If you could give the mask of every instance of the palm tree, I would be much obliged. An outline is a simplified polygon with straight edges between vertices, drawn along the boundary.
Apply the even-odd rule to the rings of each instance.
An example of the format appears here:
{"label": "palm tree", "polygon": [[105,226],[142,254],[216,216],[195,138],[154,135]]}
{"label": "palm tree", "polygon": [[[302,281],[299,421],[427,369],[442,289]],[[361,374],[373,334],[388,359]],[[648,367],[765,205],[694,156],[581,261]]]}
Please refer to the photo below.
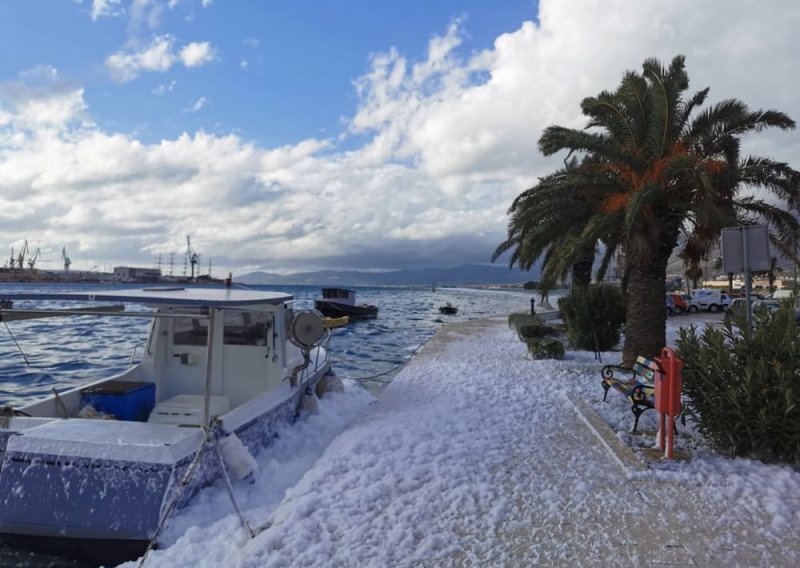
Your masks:
{"label": "palm tree", "polygon": [[796,125],[787,115],[776,111],[753,111],[736,99],[723,101],[694,116],[708,95],[708,88],[686,98],[689,81],[683,56],[676,56],[667,68],[654,58],[644,61],[642,74],[628,71],[615,92],[605,91],[581,102],[582,111],[589,119],[585,130],[551,126],[542,133],[538,146],[546,156],[565,150],[591,155],[595,179],[604,178],[604,197],[585,222],[573,248],[596,242],[613,228],[625,254],[625,271],[628,280],[627,313],[623,362],[632,363],[637,355],[656,356],[665,344],[665,319],[664,299],[667,261],[681,238],[705,244],[728,222],[761,220],[770,224],[778,237],[796,231],[799,223],[784,208],[742,194],[745,188],[762,188],[785,200],[793,211],[800,206],[799,174],[787,165],[764,158],[739,158],[740,137],[772,127],[788,129]]}
{"label": "palm tree", "polygon": [[570,272],[574,289],[590,285],[598,240],[603,240],[605,251],[597,276],[601,280],[617,247],[616,242],[609,238],[591,241],[579,239],[582,228],[588,221],[603,194],[602,179],[595,179],[592,161],[586,158],[582,164],[573,159],[565,162],[565,167],[552,174],[541,178],[536,185],[521,193],[514,201],[509,209],[508,237],[497,248],[492,257],[493,262],[507,252],[511,251],[509,266],[517,265],[523,270],[529,270],[537,260],[542,259],[542,274],[539,287],[545,292],[555,286],[556,282]]}

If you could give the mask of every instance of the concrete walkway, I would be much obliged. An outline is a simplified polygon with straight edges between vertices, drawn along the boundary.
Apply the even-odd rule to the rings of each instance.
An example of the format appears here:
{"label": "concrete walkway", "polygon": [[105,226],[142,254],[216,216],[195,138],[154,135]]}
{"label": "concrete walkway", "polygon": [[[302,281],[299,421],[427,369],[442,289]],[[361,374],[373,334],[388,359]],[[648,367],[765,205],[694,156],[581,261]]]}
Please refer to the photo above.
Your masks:
{"label": "concrete walkway", "polygon": [[[530,371],[528,405],[537,408],[530,413],[531,421],[522,427],[508,429],[503,445],[504,458],[493,469],[493,481],[513,502],[492,534],[463,534],[462,551],[446,563],[457,566],[753,566],[800,566],[800,526],[790,521],[779,539],[760,529],[772,523],[773,516],[766,510],[741,509],[746,504],[722,500],[718,491],[709,491],[703,480],[672,482],[659,479],[630,452],[587,405],[573,405],[565,394],[571,387],[565,383],[555,388],[538,387],[537,380],[543,380],[543,362],[527,361]],[[448,360],[453,344],[466,341],[475,345],[478,352],[484,334],[501,332],[506,320],[498,318],[451,325],[442,329],[395,379],[402,383],[404,375],[421,375]],[[473,366],[492,364],[492,358],[475,357],[458,363],[460,368],[473,368],[478,377],[487,371]],[[481,545],[487,538],[495,541],[491,548]],[[466,426],[477,429],[487,426],[475,424]],[[509,343],[517,340],[509,331]],[[440,566],[440,561],[428,565]]]}

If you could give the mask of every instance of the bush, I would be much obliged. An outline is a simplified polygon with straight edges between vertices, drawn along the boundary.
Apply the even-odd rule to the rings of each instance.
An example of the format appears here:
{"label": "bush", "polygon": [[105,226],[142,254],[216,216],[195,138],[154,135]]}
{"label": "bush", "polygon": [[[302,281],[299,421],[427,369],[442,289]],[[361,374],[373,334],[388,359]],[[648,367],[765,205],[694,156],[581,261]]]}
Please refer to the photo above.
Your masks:
{"label": "bush", "polygon": [[678,355],[684,360],[683,387],[689,398],[687,410],[696,417],[700,430],[718,450],[737,456],[753,457],[768,461],[800,462],[800,339],[793,309],[785,306],[776,312],[758,314],[754,319],[754,328],[748,338],[735,328],[745,329],[745,315],[736,318],[721,329],[707,328],[701,338],[694,328],[679,330]]}
{"label": "bush", "polygon": [[565,352],[563,344],[557,339],[553,337],[538,337],[527,339],[526,343],[529,353],[533,359],[563,359]]}
{"label": "bush", "polygon": [[567,296],[558,300],[558,305],[565,323],[569,344],[577,349],[595,351],[606,351],[614,348],[619,341],[621,327],[625,320],[625,302],[620,287],[604,284],[600,284],[574,290]]}
{"label": "bush", "polygon": [[547,326],[538,318],[530,314],[524,313],[514,313],[509,316],[508,320],[509,324],[509,328],[515,330],[520,340],[525,341],[529,338],[546,336],[556,333],[551,327]]}
{"label": "bush", "polygon": [[529,313],[513,313],[508,316],[508,324],[510,329],[518,330],[520,326],[525,325],[530,325],[535,323],[539,321],[537,318]]}
{"label": "bush", "polygon": [[553,328],[537,321],[536,323],[523,325],[519,327],[518,334],[522,340],[528,339],[544,337],[553,335],[555,332]]}

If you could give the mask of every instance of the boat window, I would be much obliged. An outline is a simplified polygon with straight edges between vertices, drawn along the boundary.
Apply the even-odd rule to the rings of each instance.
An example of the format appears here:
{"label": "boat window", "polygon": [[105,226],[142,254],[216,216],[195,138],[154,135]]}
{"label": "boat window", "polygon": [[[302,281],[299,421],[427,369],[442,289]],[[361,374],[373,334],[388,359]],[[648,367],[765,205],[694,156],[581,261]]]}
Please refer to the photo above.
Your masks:
{"label": "boat window", "polygon": [[174,330],[173,341],[174,345],[204,346],[207,344],[208,322],[207,318],[193,317],[188,314],[186,318],[176,318],[174,321]]}
{"label": "boat window", "polygon": [[268,313],[233,310],[226,310],[224,313],[224,322],[223,343],[229,345],[258,345],[262,346],[267,344],[267,335],[268,331],[271,327],[272,315]]}

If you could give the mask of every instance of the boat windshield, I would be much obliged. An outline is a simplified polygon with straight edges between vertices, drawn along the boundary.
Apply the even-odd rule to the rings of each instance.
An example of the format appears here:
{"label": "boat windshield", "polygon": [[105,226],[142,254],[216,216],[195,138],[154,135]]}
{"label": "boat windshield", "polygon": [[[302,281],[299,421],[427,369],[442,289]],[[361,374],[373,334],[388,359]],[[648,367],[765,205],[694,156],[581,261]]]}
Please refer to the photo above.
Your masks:
{"label": "boat windshield", "polygon": [[253,345],[262,346],[267,344],[268,333],[272,326],[273,314],[264,312],[255,312],[239,310],[225,310],[224,315],[224,323],[223,342],[227,345]]}
{"label": "boat windshield", "polygon": [[[268,333],[272,328],[274,315],[268,312],[241,310],[223,310],[223,343],[227,345],[240,345],[263,346],[268,344]],[[204,317],[193,317],[207,315],[207,310],[199,310],[194,313],[186,313],[186,317],[179,317],[174,320],[174,335],[173,344],[184,346],[203,346],[207,345],[208,329],[208,319]]]}
{"label": "boat windshield", "polygon": [[[204,346],[207,344],[208,326],[208,319],[204,317],[192,317],[190,314],[185,317],[175,318],[174,323],[173,341],[174,345],[197,346]],[[201,315],[199,309],[196,315]],[[207,311],[203,315],[207,314]]]}

